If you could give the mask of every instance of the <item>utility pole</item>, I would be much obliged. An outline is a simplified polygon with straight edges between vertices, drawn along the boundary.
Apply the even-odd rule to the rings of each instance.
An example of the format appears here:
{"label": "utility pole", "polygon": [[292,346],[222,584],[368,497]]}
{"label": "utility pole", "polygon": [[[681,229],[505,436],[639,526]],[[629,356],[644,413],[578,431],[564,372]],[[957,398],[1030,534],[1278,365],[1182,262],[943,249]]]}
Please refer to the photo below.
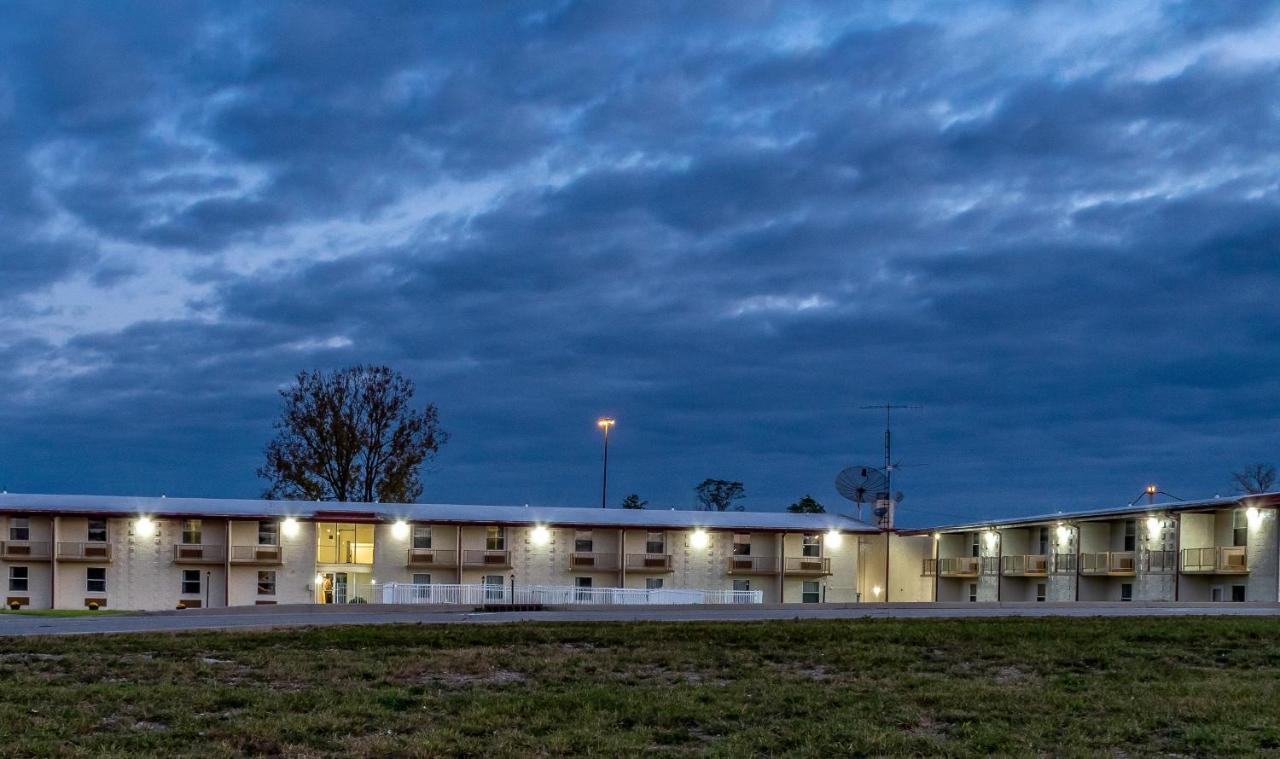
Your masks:
{"label": "utility pole", "polygon": [[887,510],[885,516],[880,520],[883,527],[892,527],[894,492],[892,486],[894,465],[892,461],[892,450],[891,415],[893,410],[918,410],[924,407],[917,404],[899,404],[885,403],[881,404],[865,405],[859,408],[866,410],[884,410],[886,423],[884,438],[884,469],[886,477],[886,498],[888,502],[885,506]]}

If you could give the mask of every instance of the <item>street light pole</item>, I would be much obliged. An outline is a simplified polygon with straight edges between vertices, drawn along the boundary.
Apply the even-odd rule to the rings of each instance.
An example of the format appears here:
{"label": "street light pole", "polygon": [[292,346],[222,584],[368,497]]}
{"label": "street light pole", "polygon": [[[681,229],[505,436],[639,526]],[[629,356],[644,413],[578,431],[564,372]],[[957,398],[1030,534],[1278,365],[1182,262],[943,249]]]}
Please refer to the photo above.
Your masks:
{"label": "street light pole", "polygon": [[610,428],[617,423],[613,418],[602,418],[597,420],[597,424],[604,432],[603,457],[603,466],[601,508],[606,508],[607,492],[608,443]]}

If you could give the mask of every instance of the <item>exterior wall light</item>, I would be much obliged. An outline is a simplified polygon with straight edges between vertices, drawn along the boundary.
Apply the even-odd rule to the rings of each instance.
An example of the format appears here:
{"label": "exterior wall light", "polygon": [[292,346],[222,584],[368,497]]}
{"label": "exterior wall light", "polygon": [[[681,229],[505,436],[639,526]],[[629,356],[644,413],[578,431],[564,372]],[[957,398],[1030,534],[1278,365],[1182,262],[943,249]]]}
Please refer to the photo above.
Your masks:
{"label": "exterior wall light", "polygon": [[534,527],[531,534],[531,538],[534,544],[540,546],[546,546],[550,541],[551,535],[547,527],[539,525]]}
{"label": "exterior wall light", "polygon": [[149,518],[144,516],[137,519],[135,523],[134,530],[135,534],[140,537],[147,538],[153,536],[156,529],[156,524]]}
{"label": "exterior wall light", "polygon": [[408,523],[403,520],[397,520],[392,527],[392,531],[393,537],[397,540],[404,540],[410,535],[410,529]]}
{"label": "exterior wall light", "polygon": [[323,574],[317,574],[315,577],[315,583],[317,587],[321,586],[325,579]]}
{"label": "exterior wall light", "polygon": [[874,597],[878,599],[883,591],[880,585],[875,585],[872,590]]}
{"label": "exterior wall light", "polygon": [[1249,507],[1246,511],[1246,515],[1249,527],[1255,529],[1260,525],[1262,513],[1257,507]]}
{"label": "exterior wall light", "polygon": [[839,531],[832,529],[826,533],[824,540],[825,545],[829,548],[835,549],[840,547],[843,541],[843,537]]}
{"label": "exterior wall light", "polygon": [[690,544],[693,548],[700,549],[706,548],[710,542],[710,535],[703,529],[699,528],[692,533],[690,537]]}
{"label": "exterior wall light", "polygon": [[1069,542],[1071,534],[1070,528],[1065,525],[1059,525],[1057,528],[1057,536],[1059,545]]}
{"label": "exterior wall light", "polygon": [[986,542],[989,550],[994,550],[998,541],[998,533],[994,530],[986,532]]}
{"label": "exterior wall light", "polygon": [[297,520],[291,517],[282,521],[282,531],[285,537],[290,538],[296,538],[299,532],[299,524]]}
{"label": "exterior wall light", "polygon": [[1149,537],[1149,538],[1153,540],[1159,537],[1161,526],[1160,520],[1153,516],[1150,516],[1146,521]]}

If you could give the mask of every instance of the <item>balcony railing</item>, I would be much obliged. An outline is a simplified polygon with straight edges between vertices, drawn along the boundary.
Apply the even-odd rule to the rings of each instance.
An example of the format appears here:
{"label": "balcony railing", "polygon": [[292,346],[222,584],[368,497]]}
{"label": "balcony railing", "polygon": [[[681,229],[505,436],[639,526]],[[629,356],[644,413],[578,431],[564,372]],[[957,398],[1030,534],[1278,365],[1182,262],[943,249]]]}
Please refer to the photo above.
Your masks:
{"label": "balcony railing", "polygon": [[1018,576],[1041,577],[1048,575],[1048,554],[1036,554],[1034,555],[1010,555],[1001,557],[1001,565],[1003,576]]}
{"label": "balcony railing", "polygon": [[587,588],[570,586],[528,586],[433,584],[418,585],[397,583],[388,583],[379,587],[381,595],[376,602],[392,604],[457,604],[479,606],[486,604],[607,605],[722,604],[759,604],[763,602],[763,591],[752,591],[684,589]]}
{"label": "balcony railing", "polygon": [[1176,553],[1171,550],[1151,550],[1146,553],[1143,564],[1145,572],[1153,574],[1173,574],[1176,570]]}
{"label": "balcony railing", "polygon": [[779,570],[779,565],[776,557],[752,556],[740,556],[730,556],[726,560],[728,574],[743,575],[776,575]]}
{"label": "balcony railing", "polygon": [[803,575],[818,576],[831,574],[830,558],[801,556],[799,557],[787,557],[785,563],[785,575]]}
{"label": "balcony railing", "polygon": [[630,572],[650,572],[663,573],[672,571],[672,558],[670,554],[656,553],[643,553],[641,554],[627,554],[625,560],[625,569]]}
{"label": "balcony railing", "polygon": [[453,550],[410,548],[407,551],[407,567],[444,567],[448,568],[457,566],[457,552]]}
{"label": "balcony railing", "polygon": [[50,547],[48,542],[16,541],[0,541],[0,559],[15,561],[48,561],[50,557]]}
{"label": "balcony railing", "polygon": [[57,560],[64,561],[110,562],[112,554],[111,544],[104,542],[57,542]]}
{"label": "balcony railing", "polygon": [[1134,551],[1121,551],[1117,552],[1099,552],[1081,553],[1080,558],[1080,573],[1084,575],[1131,576],[1136,574],[1136,556]]}
{"label": "balcony railing", "polygon": [[226,556],[226,549],[224,545],[189,544],[174,544],[173,561],[179,564],[217,564],[224,563]]}
{"label": "balcony railing", "polygon": [[1053,567],[1052,572],[1057,575],[1067,575],[1074,574],[1077,566],[1076,555],[1072,553],[1059,552],[1054,554]]}
{"label": "balcony railing", "polygon": [[283,555],[281,546],[271,545],[240,545],[231,547],[230,563],[234,564],[257,565],[279,565],[283,563]]}
{"label": "balcony railing", "polygon": [[569,566],[571,570],[615,571],[619,569],[619,559],[618,554],[593,552],[571,552]]}
{"label": "balcony railing", "polygon": [[511,568],[510,550],[464,550],[463,555],[463,565],[469,567],[496,568]]}
{"label": "balcony railing", "polygon": [[966,577],[970,578],[977,577],[980,572],[980,559],[976,557],[950,557],[937,559],[937,569],[940,577]]}
{"label": "balcony railing", "polygon": [[1182,572],[1192,574],[1247,574],[1249,570],[1247,558],[1247,549],[1242,546],[1237,547],[1216,547],[1188,548],[1182,550]]}

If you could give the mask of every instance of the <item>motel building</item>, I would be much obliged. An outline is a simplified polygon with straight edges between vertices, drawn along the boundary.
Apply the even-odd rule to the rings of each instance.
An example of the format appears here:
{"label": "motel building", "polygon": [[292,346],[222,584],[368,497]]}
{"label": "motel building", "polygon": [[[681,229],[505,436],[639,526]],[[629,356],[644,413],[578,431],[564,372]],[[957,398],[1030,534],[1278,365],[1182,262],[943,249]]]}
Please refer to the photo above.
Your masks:
{"label": "motel building", "polygon": [[838,514],[722,512],[0,494],[0,575],[7,607],[161,609],[287,604],[742,604],[1145,602],[1280,602],[1278,494],[1148,505],[919,529],[884,529]]}

